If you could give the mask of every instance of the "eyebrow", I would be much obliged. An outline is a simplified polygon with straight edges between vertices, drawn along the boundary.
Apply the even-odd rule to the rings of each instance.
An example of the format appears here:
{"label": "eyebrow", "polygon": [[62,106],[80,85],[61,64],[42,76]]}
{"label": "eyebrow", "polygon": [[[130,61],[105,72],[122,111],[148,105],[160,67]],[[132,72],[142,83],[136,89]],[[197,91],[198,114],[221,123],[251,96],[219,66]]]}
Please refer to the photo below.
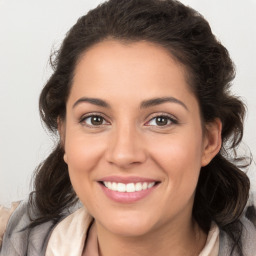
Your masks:
{"label": "eyebrow", "polygon": [[182,106],[183,107],[188,111],[188,107],[181,101],[173,97],[162,97],[160,98],[155,98],[143,101],[141,104],[140,108],[146,108],[162,104],[167,102],[176,103]]}
{"label": "eyebrow", "polygon": [[[143,101],[142,102],[140,106],[141,110],[143,108],[147,108],[158,105],[163,104],[168,102],[175,103],[179,104],[187,110],[188,110],[187,106],[181,101],[173,97],[163,97],[159,98],[155,98]],[[79,99],[74,103],[73,108],[77,106],[79,104],[85,102],[98,106],[106,108],[110,108],[110,106],[107,102],[103,100],[98,98],[93,98],[83,97]]]}
{"label": "eyebrow", "polygon": [[94,105],[100,106],[101,107],[110,108],[110,105],[106,102],[103,100],[96,98],[91,98],[83,97],[79,99],[74,103],[73,108],[77,106],[80,103],[86,102],[90,103]]}

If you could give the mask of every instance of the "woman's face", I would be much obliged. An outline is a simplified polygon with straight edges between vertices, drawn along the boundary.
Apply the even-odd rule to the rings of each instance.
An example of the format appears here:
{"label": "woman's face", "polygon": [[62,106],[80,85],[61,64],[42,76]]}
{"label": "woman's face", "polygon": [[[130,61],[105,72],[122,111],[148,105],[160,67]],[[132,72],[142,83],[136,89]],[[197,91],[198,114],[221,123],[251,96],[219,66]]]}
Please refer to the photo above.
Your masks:
{"label": "woman's face", "polygon": [[127,44],[112,40],[96,44],[83,55],[76,68],[72,88],[67,103],[67,112],[65,121],[60,128],[64,143],[65,151],[64,160],[68,164],[71,181],[75,191],[82,202],[95,219],[98,228],[110,232],[121,235],[134,236],[152,233],[160,228],[172,227],[175,223],[184,224],[191,221],[193,201],[196,187],[201,166],[207,164],[210,160],[207,153],[209,141],[208,135],[203,136],[198,103],[196,98],[189,89],[185,76],[183,67],[168,54],[162,47],[146,42],[139,42]]}

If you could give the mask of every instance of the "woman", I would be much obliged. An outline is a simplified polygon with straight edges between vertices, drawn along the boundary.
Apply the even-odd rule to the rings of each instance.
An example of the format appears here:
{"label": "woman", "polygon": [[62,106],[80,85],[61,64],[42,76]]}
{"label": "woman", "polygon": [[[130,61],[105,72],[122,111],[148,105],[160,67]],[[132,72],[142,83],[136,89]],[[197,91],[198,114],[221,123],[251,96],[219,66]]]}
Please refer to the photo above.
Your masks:
{"label": "woman", "polygon": [[1,255],[177,255],[253,255],[255,251],[256,229],[249,219],[241,216],[247,201],[249,189],[249,179],[238,167],[239,163],[232,153],[241,141],[243,133],[243,119],[245,111],[243,103],[229,92],[230,84],[234,76],[234,67],[226,49],[216,40],[208,24],[200,14],[176,1],[144,0],[110,0],[80,18],[67,35],[53,63],[54,72],[42,91],[40,98],[40,114],[49,130],[59,135],[59,141],[52,153],[38,168],[35,177],[35,190],[30,196],[29,202],[23,201],[11,216],[3,240]]}

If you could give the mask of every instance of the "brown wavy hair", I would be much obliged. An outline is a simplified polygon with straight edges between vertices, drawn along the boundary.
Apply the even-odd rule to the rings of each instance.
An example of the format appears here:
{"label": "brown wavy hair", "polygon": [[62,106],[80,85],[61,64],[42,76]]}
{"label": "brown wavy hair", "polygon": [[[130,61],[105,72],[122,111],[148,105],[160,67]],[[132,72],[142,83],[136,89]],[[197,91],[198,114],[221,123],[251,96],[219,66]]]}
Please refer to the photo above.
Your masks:
{"label": "brown wavy hair", "polygon": [[[233,250],[242,255],[242,246],[240,242],[242,226],[239,220],[248,198],[249,188],[249,181],[246,175],[240,168],[238,159],[234,153],[243,136],[243,121],[245,113],[245,108],[242,102],[230,93],[230,86],[235,74],[234,66],[225,47],[214,36],[208,23],[199,13],[175,0],[109,0],[81,17],[67,34],[58,52],[54,53],[54,58],[51,63],[54,71],[52,75],[41,92],[39,106],[41,117],[47,128],[57,136],[58,118],[65,120],[66,104],[72,84],[76,64],[83,53],[95,44],[107,39],[112,39],[127,42],[148,41],[163,47],[185,67],[189,84],[199,103],[203,125],[217,118],[221,120],[223,126],[222,135],[223,144],[220,151],[207,166],[201,168],[193,210],[193,216],[203,230],[208,233],[212,221],[216,222],[220,228],[230,236],[233,242]],[[49,220],[57,221],[61,218],[63,211],[76,203],[78,199],[71,185],[67,166],[63,159],[64,150],[59,139],[57,145],[45,161],[40,164],[35,173],[34,184],[34,191],[30,196],[30,203],[38,209],[39,213],[32,223],[33,226]]]}

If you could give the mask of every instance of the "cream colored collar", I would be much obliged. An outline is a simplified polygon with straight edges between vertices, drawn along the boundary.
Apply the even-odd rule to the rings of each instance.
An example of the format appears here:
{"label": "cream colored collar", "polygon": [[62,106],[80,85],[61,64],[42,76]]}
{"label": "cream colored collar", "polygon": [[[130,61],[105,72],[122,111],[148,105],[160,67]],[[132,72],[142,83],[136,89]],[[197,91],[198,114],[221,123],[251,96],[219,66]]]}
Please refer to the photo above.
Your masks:
{"label": "cream colored collar", "polygon": [[67,217],[58,224],[53,231],[50,237],[47,247],[45,256],[81,256],[83,251],[85,239],[86,239],[87,231],[93,219],[92,218],[84,207],[82,207]]}
{"label": "cream colored collar", "polygon": [[[88,239],[87,236],[87,231],[93,219],[92,218],[84,207],[83,207],[67,217],[56,226],[51,235],[47,247],[45,256],[82,256],[84,244],[87,237],[87,241],[85,256],[98,256],[97,237],[97,232],[93,224],[90,230]],[[219,249],[219,229],[217,225],[213,223],[210,230],[208,235],[206,245],[198,256],[217,256]]]}
{"label": "cream colored collar", "polygon": [[213,222],[210,229],[205,246],[199,255],[200,256],[218,256],[219,250],[219,229],[217,225]]}

